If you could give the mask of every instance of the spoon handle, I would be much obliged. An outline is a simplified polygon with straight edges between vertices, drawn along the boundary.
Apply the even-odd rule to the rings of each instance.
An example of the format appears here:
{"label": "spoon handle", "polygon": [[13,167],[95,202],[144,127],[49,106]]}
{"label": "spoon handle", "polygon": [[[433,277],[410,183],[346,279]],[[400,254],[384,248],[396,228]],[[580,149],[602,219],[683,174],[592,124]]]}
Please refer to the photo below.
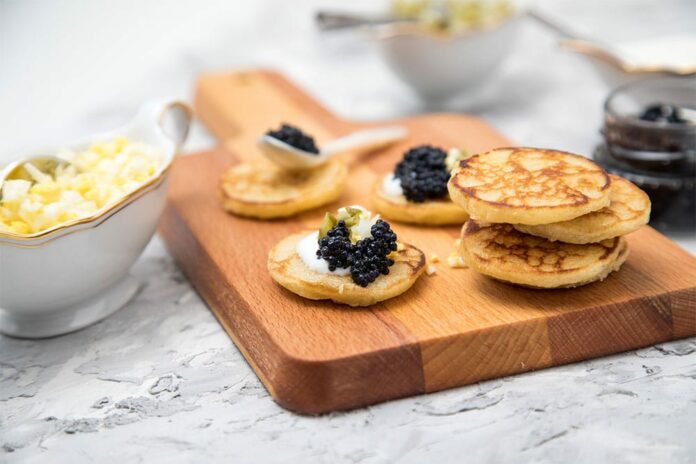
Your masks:
{"label": "spoon handle", "polygon": [[557,21],[534,9],[527,10],[528,16],[555,33],[559,36],[561,46],[572,51],[589,55],[606,61],[618,67],[628,71],[628,66],[612,48],[610,45],[579,35]]}
{"label": "spoon handle", "polygon": [[388,16],[371,16],[363,14],[359,14],[327,11],[320,11],[315,15],[316,22],[320,30],[325,31],[344,29],[348,29],[367,26],[376,26],[400,21],[399,18]]}
{"label": "spoon handle", "polygon": [[561,38],[567,40],[585,40],[564,25],[553,19],[536,9],[532,8],[526,11],[527,16],[531,18],[543,26],[552,31]]}
{"label": "spoon handle", "polygon": [[380,127],[361,130],[340,138],[334,140],[322,146],[322,154],[326,156],[332,156],[352,154],[361,154],[377,150],[398,141],[403,139],[407,135],[408,131],[403,127],[397,126],[390,126],[386,127]]}

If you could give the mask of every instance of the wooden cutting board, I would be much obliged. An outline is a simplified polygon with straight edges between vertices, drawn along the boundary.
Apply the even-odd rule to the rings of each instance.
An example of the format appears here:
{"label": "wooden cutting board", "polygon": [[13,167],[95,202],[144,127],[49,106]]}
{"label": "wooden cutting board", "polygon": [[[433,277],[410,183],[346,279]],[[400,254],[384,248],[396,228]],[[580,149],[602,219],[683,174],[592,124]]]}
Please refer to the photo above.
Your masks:
{"label": "wooden cutting board", "polygon": [[[630,256],[622,269],[603,282],[572,290],[541,291],[519,288],[487,279],[468,269],[452,269],[441,261],[434,276],[423,276],[411,290],[401,296],[364,310],[303,299],[274,284],[266,269],[267,252],[273,244],[290,233],[317,226],[325,210],[349,204],[369,205],[368,187],[391,169],[407,147],[425,142],[445,147],[462,146],[474,152],[512,144],[480,119],[456,114],[434,114],[387,122],[408,127],[409,139],[383,152],[369,155],[353,165],[349,187],[338,203],[291,219],[266,222],[231,217],[220,208],[217,179],[230,164],[261,157],[254,143],[258,135],[284,121],[296,124],[323,141],[369,125],[336,117],[278,74],[262,71],[203,76],[197,85],[195,103],[197,115],[222,143],[219,149],[180,158],[173,167],[168,204],[160,231],[174,257],[279,404],[302,413],[318,413],[354,407],[610,354],[696,334],[696,259],[648,226],[629,236]],[[450,253],[459,228],[419,228],[393,223],[400,238],[444,259]]]}

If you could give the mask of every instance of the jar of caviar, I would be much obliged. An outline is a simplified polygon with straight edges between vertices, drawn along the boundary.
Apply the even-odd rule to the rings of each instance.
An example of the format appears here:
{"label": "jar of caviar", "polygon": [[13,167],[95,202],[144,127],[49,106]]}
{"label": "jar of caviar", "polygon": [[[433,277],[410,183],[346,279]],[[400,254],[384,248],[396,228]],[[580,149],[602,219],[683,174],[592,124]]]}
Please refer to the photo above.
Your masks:
{"label": "jar of caviar", "polygon": [[604,142],[595,149],[594,158],[610,172],[625,177],[643,189],[650,197],[652,202],[651,225],[664,231],[696,233],[696,76],[688,77],[671,77],[651,79],[630,84],[614,90],[607,98],[604,108]]}

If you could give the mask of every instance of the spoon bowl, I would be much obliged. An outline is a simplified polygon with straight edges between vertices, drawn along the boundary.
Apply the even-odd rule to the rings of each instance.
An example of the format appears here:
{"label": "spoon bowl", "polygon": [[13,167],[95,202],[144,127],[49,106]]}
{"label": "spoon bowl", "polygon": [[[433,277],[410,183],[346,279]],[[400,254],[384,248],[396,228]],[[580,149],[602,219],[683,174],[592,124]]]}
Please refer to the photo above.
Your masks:
{"label": "spoon bowl", "polygon": [[336,156],[348,156],[371,152],[387,146],[404,138],[407,134],[407,129],[397,126],[390,126],[361,130],[327,143],[320,148],[319,153],[312,153],[294,147],[281,140],[266,134],[259,138],[258,144],[262,152],[269,160],[282,167],[291,170],[311,169],[320,166]]}
{"label": "spoon bowl", "polygon": [[2,186],[6,180],[21,180],[34,181],[34,178],[27,168],[28,163],[30,165],[41,173],[51,177],[55,177],[55,173],[59,166],[66,167],[72,164],[64,159],[49,155],[42,155],[29,158],[20,159],[9,164],[0,172],[0,200],[2,200]]}
{"label": "spoon bowl", "polygon": [[312,153],[297,148],[281,140],[267,134],[260,137],[258,141],[258,145],[265,157],[277,165],[287,169],[310,169],[325,163],[328,159],[325,153]]}

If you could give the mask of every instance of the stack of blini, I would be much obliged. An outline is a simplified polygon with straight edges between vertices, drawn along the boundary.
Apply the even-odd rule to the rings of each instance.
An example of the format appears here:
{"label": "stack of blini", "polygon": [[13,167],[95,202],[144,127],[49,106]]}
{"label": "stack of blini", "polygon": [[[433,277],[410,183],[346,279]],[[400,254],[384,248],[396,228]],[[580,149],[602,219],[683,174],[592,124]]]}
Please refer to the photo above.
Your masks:
{"label": "stack of blini", "polygon": [[451,198],[468,212],[470,218],[462,228],[459,252],[469,267],[487,276],[503,281],[529,287],[546,288],[576,287],[606,278],[610,273],[619,269],[628,256],[628,244],[623,236],[636,230],[648,222],[650,211],[650,200],[644,192],[625,179],[608,174],[598,165],[584,157],[560,151],[531,148],[500,148],[463,160],[453,170],[448,186]]}

